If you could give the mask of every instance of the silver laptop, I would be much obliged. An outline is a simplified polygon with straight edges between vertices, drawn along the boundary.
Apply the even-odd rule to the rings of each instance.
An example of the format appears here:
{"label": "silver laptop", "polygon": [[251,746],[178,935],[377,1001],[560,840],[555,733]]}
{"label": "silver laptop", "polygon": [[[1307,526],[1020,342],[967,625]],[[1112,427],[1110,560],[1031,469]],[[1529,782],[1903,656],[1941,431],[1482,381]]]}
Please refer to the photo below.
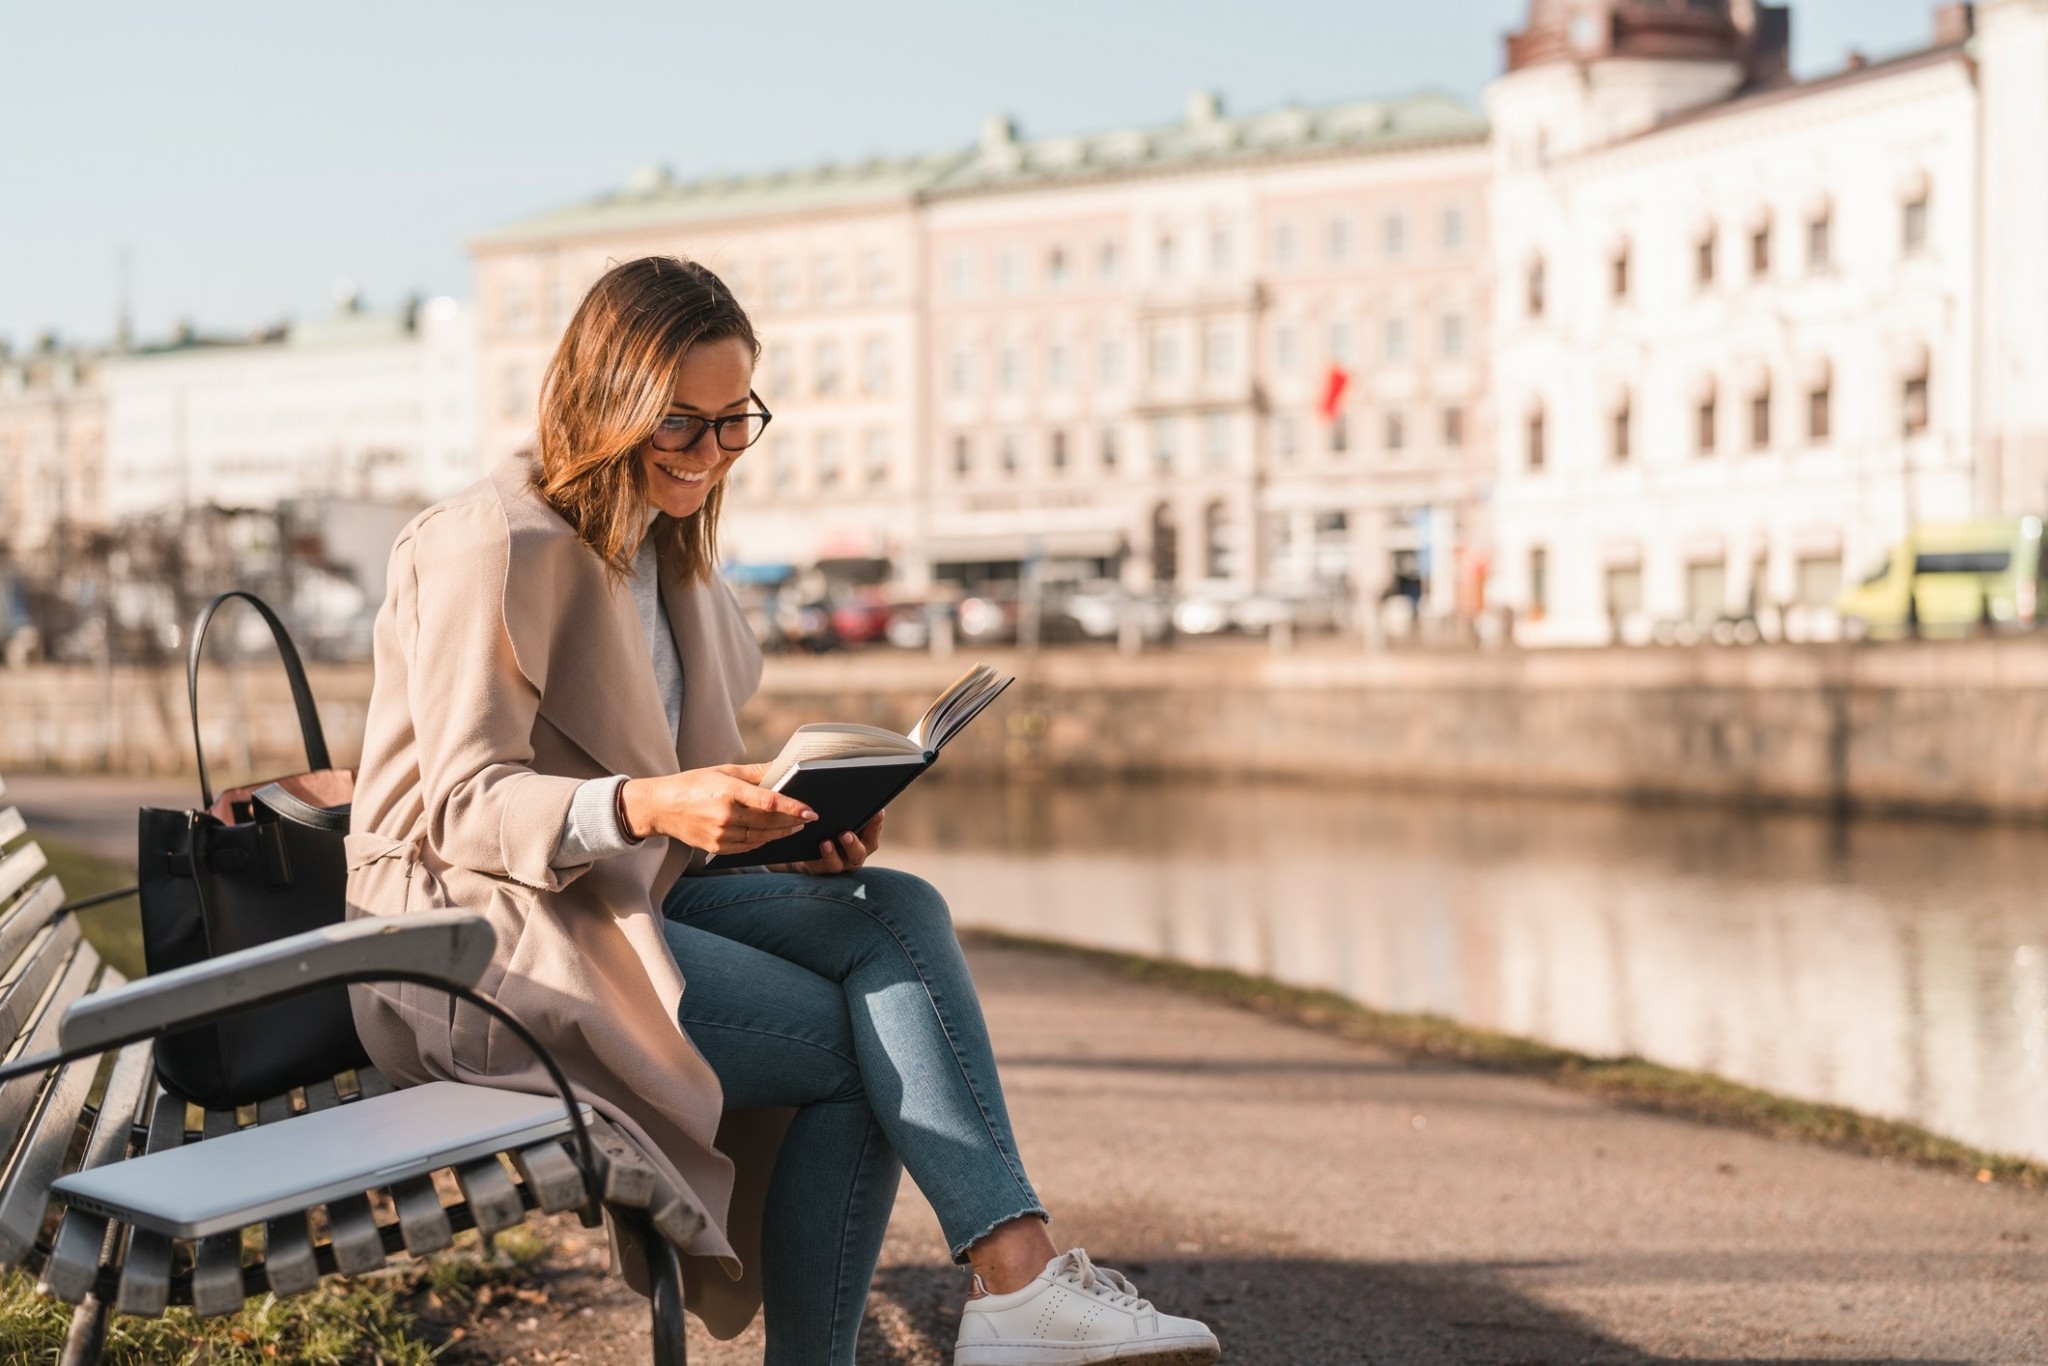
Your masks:
{"label": "silver laptop", "polygon": [[54,1194],[72,1206],[180,1238],[196,1238],[239,1228],[445,1167],[534,1144],[570,1131],[561,1098],[438,1081],[71,1174],[53,1183]]}

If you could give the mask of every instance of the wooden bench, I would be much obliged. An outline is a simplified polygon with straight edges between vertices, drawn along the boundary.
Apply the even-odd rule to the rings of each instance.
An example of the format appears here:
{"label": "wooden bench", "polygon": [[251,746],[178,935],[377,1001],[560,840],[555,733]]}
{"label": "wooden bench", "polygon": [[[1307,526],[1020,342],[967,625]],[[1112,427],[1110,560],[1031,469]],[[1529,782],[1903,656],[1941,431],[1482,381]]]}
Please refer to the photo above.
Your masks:
{"label": "wooden bench", "polygon": [[[309,1137],[348,1107],[375,1102],[393,1089],[374,1069],[341,1075],[237,1111],[202,1111],[163,1091],[154,1078],[151,1041],[166,1030],[337,981],[412,980],[443,987],[478,1003],[531,1043],[519,1024],[473,990],[492,949],[492,930],[479,916],[445,913],[353,922],[129,983],[80,934],[62,890],[16,808],[0,805],[0,1222],[0,1263],[37,1275],[39,1291],[76,1306],[63,1366],[99,1360],[111,1314],[159,1316],[171,1305],[188,1305],[200,1316],[231,1314],[250,1296],[305,1294],[327,1276],[376,1272],[394,1255],[430,1255],[471,1227],[487,1235],[518,1225],[530,1213],[575,1210],[593,1227],[604,1213],[638,1246],[649,1268],[656,1366],[685,1363],[681,1272],[673,1247],[694,1237],[704,1218],[618,1129],[585,1107],[565,1108],[565,1136],[497,1155],[469,1158],[383,1186],[307,1201],[305,1207],[242,1229],[186,1240],[64,1205],[50,1187],[67,1173],[128,1161],[146,1178],[149,1156],[260,1125],[301,1125]],[[303,1174],[309,1195],[332,1183],[332,1172]],[[567,1082],[534,1044],[566,1097]]]}

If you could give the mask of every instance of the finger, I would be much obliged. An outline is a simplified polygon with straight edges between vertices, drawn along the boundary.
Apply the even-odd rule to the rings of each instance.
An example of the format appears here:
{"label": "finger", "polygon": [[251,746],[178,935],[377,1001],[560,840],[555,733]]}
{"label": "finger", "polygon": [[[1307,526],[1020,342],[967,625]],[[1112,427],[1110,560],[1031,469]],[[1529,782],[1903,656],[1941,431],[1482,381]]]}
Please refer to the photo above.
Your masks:
{"label": "finger", "polygon": [[736,781],[728,796],[736,804],[756,811],[789,817],[798,823],[808,823],[817,819],[817,813],[805,804],[795,799],[743,781]]}
{"label": "finger", "polygon": [[845,865],[840,856],[836,841],[828,841],[820,843],[820,857],[813,862],[818,872],[829,875],[845,871]]}
{"label": "finger", "polygon": [[846,832],[840,840],[842,858],[849,870],[859,868],[865,861],[870,851],[860,836],[853,832]]}

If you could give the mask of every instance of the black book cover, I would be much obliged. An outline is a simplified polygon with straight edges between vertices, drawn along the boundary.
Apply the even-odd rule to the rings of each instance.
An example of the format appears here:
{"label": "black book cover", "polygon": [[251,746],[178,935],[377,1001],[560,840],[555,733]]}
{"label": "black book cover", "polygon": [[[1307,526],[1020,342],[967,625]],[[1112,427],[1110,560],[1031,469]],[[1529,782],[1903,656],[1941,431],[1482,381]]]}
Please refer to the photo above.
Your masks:
{"label": "black book cover", "polygon": [[808,805],[820,818],[793,833],[747,852],[714,856],[703,866],[708,870],[814,860],[820,856],[820,843],[861,827],[929,767],[937,755],[929,753],[882,760],[868,759],[853,762],[826,760],[801,764],[778,790]]}

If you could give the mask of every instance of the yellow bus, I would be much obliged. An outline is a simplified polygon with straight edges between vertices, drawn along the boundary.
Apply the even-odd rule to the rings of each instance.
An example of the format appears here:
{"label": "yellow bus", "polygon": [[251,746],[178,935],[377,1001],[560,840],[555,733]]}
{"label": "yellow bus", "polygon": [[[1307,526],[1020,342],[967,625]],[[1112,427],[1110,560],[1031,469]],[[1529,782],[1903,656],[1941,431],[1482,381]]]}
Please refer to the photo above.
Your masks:
{"label": "yellow bus", "polygon": [[1878,638],[1963,635],[1980,628],[2026,628],[2039,624],[2041,608],[2041,518],[2026,517],[1919,526],[1893,547],[1875,573],[1840,596],[1837,609],[1848,629]]}

